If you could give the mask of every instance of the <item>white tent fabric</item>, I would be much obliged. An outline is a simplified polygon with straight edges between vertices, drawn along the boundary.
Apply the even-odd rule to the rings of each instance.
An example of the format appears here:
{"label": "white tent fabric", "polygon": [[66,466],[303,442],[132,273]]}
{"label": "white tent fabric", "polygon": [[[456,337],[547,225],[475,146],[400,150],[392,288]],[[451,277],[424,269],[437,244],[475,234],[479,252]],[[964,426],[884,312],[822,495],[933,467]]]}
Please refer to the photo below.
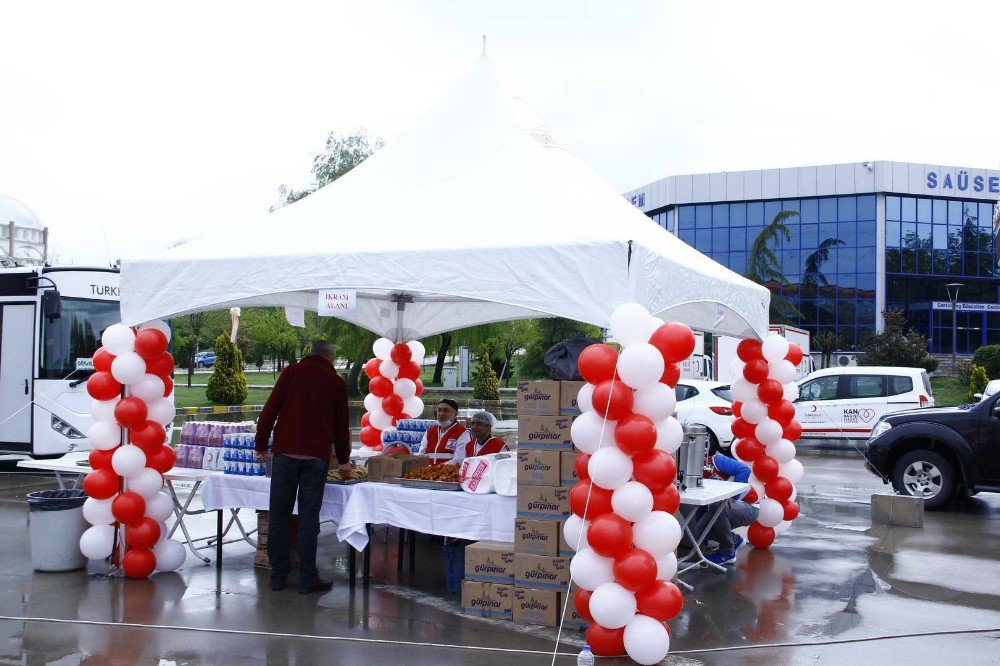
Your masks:
{"label": "white tent fabric", "polygon": [[554,315],[607,327],[614,307],[631,300],[645,305],[653,314],[704,330],[744,337],[761,337],[767,331],[769,292],[699,253],[645,217],[580,160],[568,152],[522,102],[505,94],[486,56],[408,132],[344,176],[298,202],[151,257],[123,261],[121,277],[122,317],[127,324],[211,309],[253,305],[316,309],[319,289],[357,289],[358,307],[343,318],[391,339],[411,340],[475,324]]}

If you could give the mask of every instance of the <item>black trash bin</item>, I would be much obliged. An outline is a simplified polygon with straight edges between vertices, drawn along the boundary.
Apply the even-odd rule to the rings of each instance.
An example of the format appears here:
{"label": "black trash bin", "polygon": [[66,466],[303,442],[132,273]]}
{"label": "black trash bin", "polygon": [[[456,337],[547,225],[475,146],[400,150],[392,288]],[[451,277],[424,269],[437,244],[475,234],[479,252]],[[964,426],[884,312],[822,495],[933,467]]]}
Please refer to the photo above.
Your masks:
{"label": "black trash bin", "polygon": [[69,571],[84,568],[88,561],[80,550],[79,540],[88,526],[83,516],[82,507],[87,497],[83,490],[50,490],[27,493],[32,566],[35,570],[48,572]]}

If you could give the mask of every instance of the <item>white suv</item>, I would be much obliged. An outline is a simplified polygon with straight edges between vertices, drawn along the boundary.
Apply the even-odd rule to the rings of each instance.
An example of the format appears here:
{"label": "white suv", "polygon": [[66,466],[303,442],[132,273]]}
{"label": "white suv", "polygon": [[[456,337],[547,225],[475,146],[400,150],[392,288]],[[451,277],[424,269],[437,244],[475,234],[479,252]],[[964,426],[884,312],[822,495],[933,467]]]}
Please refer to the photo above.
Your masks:
{"label": "white suv", "polygon": [[795,402],[797,417],[803,428],[802,438],[813,440],[867,441],[874,426],[883,415],[907,409],[935,406],[928,374],[921,368],[861,366],[824,369],[812,373],[799,382],[799,397]]}
{"label": "white suv", "polygon": [[677,402],[676,417],[683,424],[698,424],[706,426],[709,431],[710,449],[713,454],[721,447],[726,448],[730,446],[733,436],[731,427],[734,419],[731,405],[732,401],[729,384],[711,381],[688,379],[681,379],[675,389]]}

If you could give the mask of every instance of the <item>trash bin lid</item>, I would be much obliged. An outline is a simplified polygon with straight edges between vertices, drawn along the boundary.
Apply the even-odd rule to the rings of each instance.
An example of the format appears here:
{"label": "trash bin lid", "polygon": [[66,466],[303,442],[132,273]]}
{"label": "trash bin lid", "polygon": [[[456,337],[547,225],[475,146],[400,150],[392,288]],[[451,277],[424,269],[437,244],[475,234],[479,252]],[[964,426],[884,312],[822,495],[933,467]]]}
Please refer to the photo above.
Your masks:
{"label": "trash bin lid", "polygon": [[47,490],[28,493],[26,497],[30,511],[54,511],[67,510],[81,507],[87,498],[86,493],[82,490]]}

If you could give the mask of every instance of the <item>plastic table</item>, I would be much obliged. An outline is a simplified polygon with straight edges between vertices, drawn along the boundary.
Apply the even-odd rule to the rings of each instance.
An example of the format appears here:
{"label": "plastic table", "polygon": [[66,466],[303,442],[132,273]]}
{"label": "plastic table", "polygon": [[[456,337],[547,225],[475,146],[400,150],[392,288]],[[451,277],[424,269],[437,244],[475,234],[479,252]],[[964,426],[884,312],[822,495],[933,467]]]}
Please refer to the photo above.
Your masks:
{"label": "plastic table", "polygon": [[[678,576],[692,569],[709,566],[725,573],[726,568],[708,560],[701,550],[701,546],[710,530],[719,517],[725,506],[725,501],[748,492],[751,488],[750,484],[712,479],[704,479],[702,487],[691,487],[680,493],[680,504],[684,506],[703,507],[718,504],[701,534],[696,536],[690,528],[697,511],[690,511],[681,522],[682,531],[687,534],[693,545],[691,552],[679,560],[679,564],[689,563],[678,571]],[[679,583],[688,590],[693,590],[692,586],[678,579]]]}

